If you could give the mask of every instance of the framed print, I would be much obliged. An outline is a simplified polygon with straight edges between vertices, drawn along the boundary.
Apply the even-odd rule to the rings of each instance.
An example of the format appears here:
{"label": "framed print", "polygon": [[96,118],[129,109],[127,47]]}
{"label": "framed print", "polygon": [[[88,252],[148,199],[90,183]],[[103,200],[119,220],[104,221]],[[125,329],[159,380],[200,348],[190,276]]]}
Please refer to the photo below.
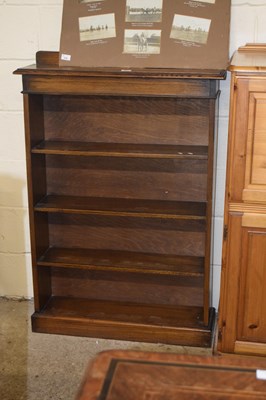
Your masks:
{"label": "framed print", "polygon": [[60,49],[60,66],[91,67],[146,68],[162,68],[225,69],[228,64],[230,17],[231,0],[96,0],[64,0]]}

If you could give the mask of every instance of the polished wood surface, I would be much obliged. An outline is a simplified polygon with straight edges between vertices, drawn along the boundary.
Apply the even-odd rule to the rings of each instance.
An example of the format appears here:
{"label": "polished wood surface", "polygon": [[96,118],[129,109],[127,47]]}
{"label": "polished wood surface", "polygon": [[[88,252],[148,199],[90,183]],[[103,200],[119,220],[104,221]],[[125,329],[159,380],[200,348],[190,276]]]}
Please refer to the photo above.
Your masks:
{"label": "polished wood surface", "polygon": [[233,59],[231,92],[230,120],[225,211],[225,229],[223,253],[219,327],[219,349],[224,352],[265,355],[266,349],[266,336],[265,313],[266,299],[265,292],[266,276],[265,272],[266,258],[266,166],[266,79],[265,74],[266,56],[265,45],[242,48]]}
{"label": "polished wood surface", "polygon": [[246,45],[239,48],[235,53],[230,63],[229,70],[233,71],[237,71],[238,73],[245,72],[254,73],[258,72],[262,74],[266,73],[266,62],[265,58],[266,50],[266,43],[247,43]]}
{"label": "polished wood surface", "polygon": [[218,80],[225,78],[225,71],[199,70],[171,70],[139,69],[135,70],[58,68],[58,53],[38,52],[36,65],[18,69],[15,73],[22,75],[25,118],[26,145],[35,307],[32,323],[34,331],[143,341],[188,344],[198,346],[211,346],[215,315],[209,300],[213,165],[216,101],[219,95]]}
{"label": "polished wood surface", "polygon": [[253,400],[266,398],[266,380],[258,379],[259,371],[266,374],[266,359],[259,359],[232,357],[180,355],[161,353],[150,353],[126,351],[109,351],[98,355],[89,366],[86,372],[78,394],[76,400],[119,400],[123,399],[132,400],[177,400],[208,399],[212,400],[247,399]]}
{"label": "polished wood surface", "polygon": [[[61,296],[53,296],[41,313],[37,315],[33,314],[33,328],[35,332],[62,334],[66,333],[79,336],[92,336],[90,337],[117,339],[117,337],[123,340],[135,341],[136,337],[140,337],[143,342],[150,342],[185,345],[209,347],[212,339],[211,333],[213,326],[205,327],[202,322],[203,316],[202,307],[175,307],[167,305],[149,305],[144,303],[140,303],[139,298],[137,303],[123,301],[99,300],[95,299],[95,294],[93,300],[78,298],[69,298]],[[214,310],[210,316],[210,324],[214,322]]]}
{"label": "polished wood surface", "polygon": [[[156,78],[162,77],[162,76],[171,78],[176,77],[182,77],[196,79],[202,78],[211,79],[225,79],[226,75],[226,70],[198,69],[186,69],[168,68],[164,69],[152,68],[134,68],[133,70],[130,68],[123,69],[119,68],[99,68],[95,69],[91,68],[73,68],[64,68],[67,73],[75,75],[89,74],[100,75],[104,72],[105,74],[118,75],[124,76],[133,74],[140,77],[144,75]],[[33,73],[43,70],[50,75],[59,68],[59,52],[48,51],[38,51],[36,54],[36,64],[29,67],[20,68],[18,73],[29,71]]]}

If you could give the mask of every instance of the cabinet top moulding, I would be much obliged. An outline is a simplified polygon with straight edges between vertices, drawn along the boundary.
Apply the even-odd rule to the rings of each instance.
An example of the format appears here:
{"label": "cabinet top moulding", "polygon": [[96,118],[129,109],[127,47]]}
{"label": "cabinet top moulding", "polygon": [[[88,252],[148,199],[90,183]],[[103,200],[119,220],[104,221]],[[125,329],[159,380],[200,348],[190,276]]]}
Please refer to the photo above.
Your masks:
{"label": "cabinet top moulding", "polygon": [[235,52],[232,58],[231,63],[228,69],[233,72],[237,72],[239,74],[245,73],[252,74],[257,74],[259,71],[260,77],[266,74],[266,43],[254,44],[249,43],[244,46],[239,48],[239,50]]}
{"label": "cabinet top moulding", "polygon": [[162,97],[187,98],[200,98],[215,99],[219,96],[218,80],[225,79],[226,75],[226,70],[218,70],[168,69],[161,69],[145,68],[141,69],[101,68],[81,68],[59,67],[58,63],[59,59],[59,52],[37,52],[36,57],[36,64],[17,69],[14,73],[23,75],[23,94],[77,95],[108,96]]}

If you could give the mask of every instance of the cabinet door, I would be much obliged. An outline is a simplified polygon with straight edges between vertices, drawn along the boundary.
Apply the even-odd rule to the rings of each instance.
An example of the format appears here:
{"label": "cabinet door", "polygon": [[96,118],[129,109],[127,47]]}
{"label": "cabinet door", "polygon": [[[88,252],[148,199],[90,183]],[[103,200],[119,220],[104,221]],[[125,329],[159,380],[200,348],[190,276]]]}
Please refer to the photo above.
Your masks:
{"label": "cabinet door", "polygon": [[[254,216],[254,224],[253,223],[253,215],[244,215],[242,219],[243,230],[242,237],[242,257],[240,282],[242,281],[240,288],[239,305],[238,339],[266,343],[266,293],[265,289],[266,283],[266,230],[255,227],[246,226],[252,224],[256,226],[257,215]],[[261,215],[260,219],[266,223],[266,215]]]}
{"label": "cabinet door", "polygon": [[222,351],[229,352],[261,354],[266,354],[266,293],[265,289],[266,283],[266,214],[230,212],[228,222],[229,233],[226,243],[225,257],[223,261],[221,301],[220,332],[220,348]]}
{"label": "cabinet door", "polygon": [[231,149],[229,159],[229,195],[231,201],[266,202],[266,79],[250,79],[242,78],[235,78],[232,111],[231,124],[230,128],[232,137],[231,140]]}

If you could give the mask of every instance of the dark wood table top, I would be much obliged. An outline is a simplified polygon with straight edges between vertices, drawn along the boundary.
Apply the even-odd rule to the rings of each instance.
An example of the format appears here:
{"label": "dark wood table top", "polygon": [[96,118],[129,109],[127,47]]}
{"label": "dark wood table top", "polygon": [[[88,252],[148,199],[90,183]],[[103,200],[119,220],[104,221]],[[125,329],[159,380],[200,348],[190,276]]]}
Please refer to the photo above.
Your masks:
{"label": "dark wood table top", "polygon": [[176,400],[180,399],[189,400],[213,399],[218,400],[230,399],[245,400],[266,399],[266,358],[261,357],[219,356],[200,356],[145,352],[125,351],[108,351],[99,354],[88,367],[78,395],[76,400]]}

